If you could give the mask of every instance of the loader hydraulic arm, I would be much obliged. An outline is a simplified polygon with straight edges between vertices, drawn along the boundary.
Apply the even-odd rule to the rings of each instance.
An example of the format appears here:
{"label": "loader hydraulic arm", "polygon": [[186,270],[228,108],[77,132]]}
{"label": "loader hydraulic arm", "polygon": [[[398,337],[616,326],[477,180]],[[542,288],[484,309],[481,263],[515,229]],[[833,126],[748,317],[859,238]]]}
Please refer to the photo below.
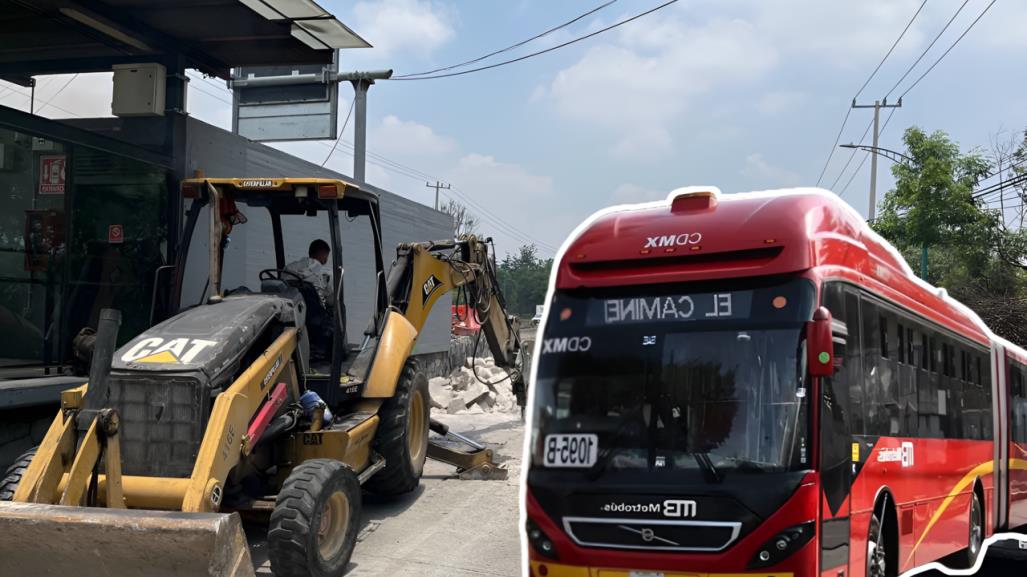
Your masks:
{"label": "loader hydraulic arm", "polygon": [[468,313],[476,316],[496,364],[508,372],[519,403],[522,407],[525,401],[524,358],[520,340],[519,322],[516,316],[509,314],[497,278],[494,256],[489,249],[489,241],[480,239],[472,235],[464,235],[454,240],[402,244],[397,247],[397,256],[388,276],[388,291],[392,309],[403,315],[419,333],[423,327],[432,308],[441,296],[453,290],[467,306]]}

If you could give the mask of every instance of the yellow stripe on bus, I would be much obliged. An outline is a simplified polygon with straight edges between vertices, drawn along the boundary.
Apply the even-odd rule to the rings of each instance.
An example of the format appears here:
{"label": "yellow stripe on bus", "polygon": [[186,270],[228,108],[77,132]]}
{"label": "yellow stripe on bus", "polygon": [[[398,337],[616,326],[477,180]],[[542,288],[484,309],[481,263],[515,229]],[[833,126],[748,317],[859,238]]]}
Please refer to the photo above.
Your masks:
{"label": "yellow stripe on bus", "polygon": [[[993,473],[994,469],[994,461],[989,461],[979,465],[966,474],[952,489],[932,516],[923,532],[912,549],[907,559],[906,564],[908,565],[912,559],[915,552],[922,543],[928,533],[944,513],[958,494],[970,484],[978,477]],[[1027,460],[1017,459],[1010,459],[1010,469],[1019,470],[1027,470]]]}

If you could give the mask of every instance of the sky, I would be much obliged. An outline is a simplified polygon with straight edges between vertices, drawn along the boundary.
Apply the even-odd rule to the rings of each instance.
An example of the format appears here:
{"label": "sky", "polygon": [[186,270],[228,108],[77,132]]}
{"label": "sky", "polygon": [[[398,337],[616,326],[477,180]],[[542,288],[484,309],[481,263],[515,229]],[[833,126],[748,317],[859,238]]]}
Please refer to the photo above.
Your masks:
{"label": "sky", "polygon": [[[501,255],[529,242],[536,244],[542,256],[551,256],[576,225],[596,210],[614,204],[660,199],[680,186],[708,185],[727,193],[821,184],[867,214],[870,161],[855,172],[865,153],[857,153],[842,174],[851,152],[840,148],[820,176],[851,100],[922,4],[922,0],[682,0],[648,16],[570,46],[492,70],[444,79],[378,82],[369,92],[367,181],[429,206],[435,194],[424,182],[437,179],[453,187],[442,196],[462,202],[481,220],[480,233],[495,237]],[[511,0],[504,2],[424,0],[351,1],[319,0],[321,4],[375,47],[342,52],[342,71],[393,68],[397,75],[429,70],[468,60],[530,37],[603,4],[606,0]],[[912,125],[946,132],[965,149],[989,150],[997,139],[1009,139],[1027,128],[1027,77],[1019,74],[1027,47],[1027,1],[999,0],[923,80],[908,92],[879,140],[882,147],[902,150],[901,131]],[[962,5],[961,12],[909,76],[890,94],[890,104],[932,64],[992,1],[984,0],[930,0],[858,99],[863,105],[886,96]],[[35,99],[41,115],[54,117],[110,115],[110,74],[42,77]],[[554,46],[662,4],[657,0],[619,0],[566,28],[486,63]],[[207,122],[230,129],[230,96],[222,82],[203,78],[191,71],[189,113]],[[332,141],[275,144],[279,148],[320,164],[330,152]],[[874,112],[869,109],[852,110],[839,142],[859,142]],[[351,175],[352,120],[327,166]],[[26,109],[28,98],[0,83],[0,104]],[[878,197],[892,186],[889,160],[879,161]],[[341,87],[340,118],[348,111],[353,89]]]}

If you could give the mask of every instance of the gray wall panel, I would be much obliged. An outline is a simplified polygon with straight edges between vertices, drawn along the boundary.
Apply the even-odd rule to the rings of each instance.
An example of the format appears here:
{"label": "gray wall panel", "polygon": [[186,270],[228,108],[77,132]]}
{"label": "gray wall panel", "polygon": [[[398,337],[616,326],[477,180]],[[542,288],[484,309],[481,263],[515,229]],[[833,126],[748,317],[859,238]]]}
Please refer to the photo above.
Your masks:
{"label": "gray wall panel", "polygon": [[[188,171],[202,170],[207,177],[313,177],[334,178],[352,182],[348,177],[193,119],[188,119]],[[372,238],[366,216],[352,221],[342,219],[344,282],[349,340],[357,344],[361,339],[374,305],[374,270]],[[386,270],[395,255],[397,243],[448,238],[453,232],[450,216],[373,186],[365,186],[380,195]],[[226,254],[223,286],[228,289],[244,285],[254,290],[259,290],[257,275],[261,269],[274,267],[273,241],[269,219],[263,209],[243,207],[249,222],[234,229]],[[327,218],[288,217],[282,221],[287,263],[305,255],[310,241],[315,237],[327,238]],[[205,211],[198,224],[184,281],[183,303],[198,303],[206,278],[206,236],[208,217]],[[450,299],[448,294],[435,306],[415,349],[415,354],[448,351],[450,331]]]}

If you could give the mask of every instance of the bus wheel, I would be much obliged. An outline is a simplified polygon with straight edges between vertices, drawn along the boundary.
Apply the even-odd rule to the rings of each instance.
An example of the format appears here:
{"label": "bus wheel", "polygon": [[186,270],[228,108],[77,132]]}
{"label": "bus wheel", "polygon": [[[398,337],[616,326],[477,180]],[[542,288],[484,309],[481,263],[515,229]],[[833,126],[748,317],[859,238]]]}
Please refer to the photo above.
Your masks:
{"label": "bus wheel", "polygon": [[866,562],[866,577],[891,577],[893,573],[888,565],[888,553],[886,549],[887,540],[883,524],[880,517],[881,512],[875,511],[871,519],[868,532]]}
{"label": "bus wheel", "polygon": [[968,546],[962,554],[962,565],[967,568],[973,567],[976,563],[978,557],[982,548],[984,528],[983,527],[983,509],[977,491],[973,491],[969,514],[969,524]]}

